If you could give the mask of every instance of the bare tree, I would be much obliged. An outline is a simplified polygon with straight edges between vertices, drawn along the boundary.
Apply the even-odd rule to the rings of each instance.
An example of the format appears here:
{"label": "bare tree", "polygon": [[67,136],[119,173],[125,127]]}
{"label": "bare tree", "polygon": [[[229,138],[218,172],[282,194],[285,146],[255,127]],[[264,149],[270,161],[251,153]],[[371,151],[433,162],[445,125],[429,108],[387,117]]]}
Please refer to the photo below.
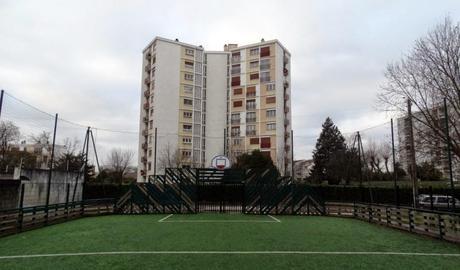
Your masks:
{"label": "bare tree", "polygon": [[8,148],[8,144],[19,140],[20,134],[19,128],[12,122],[10,121],[1,121],[0,124],[0,143],[1,151],[2,155],[4,155]]}
{"label": "bare tree", "polygon": [[114,149],[112,149],[107,158],[107,164],[109,168],[120,181],[122,181],[124,175],[134,156],[134,152],[131,150],[125,150],[118,148]]}
{"label": "bare tree", "polygon": [[424,149],[432,150],[440,141],[443,146],[447,143],[447,136],[444,117],[442,113],[443,107],[442,101],[446,97],[449,114],[448,120],[451,133],[452,151],[456,157],[460,157],[460,64],[460,23],[454,24],[448,16],[444,22],[438,25],[424,37],[417,40],[411,52],[400,61],[388,65],[385,72],[386,82],[378,96],[380,105],[385,109],[404,113],[406,109],[406,101],[410,100],[418,112],[413,114],[415,132],[420,144],[425,145]]}
{"label": "bare tree", "polygon": [[33,134],[29,136],[29,137],[32,142],[32,143],[40,145],[48,145],[50,141],[51,133],[46,131],[43,131],[37,135]]}
{"label": "bare tree", "polygon": [[175,148],[168,142],[165,146],[161,151],[158,160],[160,169],[170,168],[173,168],[180,167],[184,161],[181,157],[179,150]]}
{"label": "bare tree", "polygon": [[380,145],[379,150],[380,154],[383,160],[385,168],[387,174],[390,173],[389,166],[390,157],[392,156],[392,148],[389,142],[384,142]]}

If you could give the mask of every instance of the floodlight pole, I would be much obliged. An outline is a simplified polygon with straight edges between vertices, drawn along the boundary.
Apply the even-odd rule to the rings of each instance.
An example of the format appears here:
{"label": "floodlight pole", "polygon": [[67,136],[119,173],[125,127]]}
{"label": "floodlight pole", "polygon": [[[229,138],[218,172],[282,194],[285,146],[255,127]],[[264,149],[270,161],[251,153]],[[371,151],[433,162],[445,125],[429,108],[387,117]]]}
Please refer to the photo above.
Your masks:
{"label": "floodlight pole", "polygon": [[153,169],[154,173],[154,177],[156,176],[157,162],[157,128],[155,128],[154,135],[155,136],[154,139],[154,171]]}
{"label": "floodlight pole", "polygon": [[48,181],[47,186],[46,205],[46,222],[48,222],[48,211],[50,196],[50,191],[52,176],[53,167],[54,159],[55,145],[56,135],[58,116],[57,112],[55,115],[55,121],[54,125],[53,138],[51,151],[51,155],[49,168]]}
{"label": "floodlight pole", "polygon": [[2,109],[3,107],[3,103],[4,91],[2,88],[0,95],[0,117],[1,115]]}
{"label": "floodlight pole", "polygon": [[452,165],[451,146],[451,139],[449,131],[449,123],[448,116],[447,101],[445,97],[444,99],[444,107],[445,127],[446,131],[447,147],[448,162],[449,170],[449,174],[451,190],[451,194],[453,201],[453,209],[455,209],[455,199],[454,194],[455,196],[454,189],[453,176]]}

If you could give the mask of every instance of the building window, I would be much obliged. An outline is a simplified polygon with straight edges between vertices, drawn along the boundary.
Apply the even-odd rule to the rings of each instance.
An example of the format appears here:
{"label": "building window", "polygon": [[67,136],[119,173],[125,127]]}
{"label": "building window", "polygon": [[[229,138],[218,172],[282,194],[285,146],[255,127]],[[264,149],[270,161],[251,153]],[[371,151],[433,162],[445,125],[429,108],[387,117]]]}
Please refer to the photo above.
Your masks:
{"label": "building window", "polygon": [[270,47],[266,46],[268,47],[262,47],[260,50],[260,57],[263,57],[270,56]]}
{"label": "building window", "polygon": [[233,53],[232,54],[232,63],[240,62],[240,52],[235,52]]}
{"label": "building window", "polygon": [[148,152],[148,156],[151,157],[152,155],[152,149],[150,148]]}
{"label": "building window", "polygon": [[186,118],[192,118],[192,114],[193,116],[192,112],[186,111],[187,112],[183,112],[183,117]]}
{"label": "building window", "polygon": [[190,61],[185,61],[185,68],[192,69],[193,69],[194,65],[194,63]]}
{"label": "building window", "polygon": [[242,107],[242,101],[234,101],[233,103],[233,107]]}
{"label": "building window", "polygon": [[273,84],[266,84],[266,89],[267,91],[271,91],[275,90],[275,84],[271,83]]}
{"label": "building window", "polygon": [[266,104],[269,104],[276,103],[276,97],[272,96],[274,97],[267,97],[266,100]]}
{"label": "building window", "polygon": [[250,51],[250,55],[253,56],[257,56],[259,53],[259,48],[251,48]]}
{"label": "building window", "polygon": [[150,120],[149,123],[149,129],[153,129],[153,120]]}
{"label": "building window", "polygon": [[189,99],[184,99],[184,105],[187,105],[192,106],[193,104],[193,100]]}
{"label": "building window", "polygon": [[259,61],[253,61],[251,62],[250,63],[250,68],[254,68],[252,69],[257,68],[258,68],[259,64]]}
{"label": "building window", "polygon": [[235,145],[241,145],[242,139],[240,138],[236,138],[232,140],[232,144]]}
{"label": "building window", "polygon": [[236,74],[240,74],[241,70],[240,64],[235,64],[237,65],[232,65],[231,73],[232,75]]}
{"label": "building window", "polygon": [[256,95],[256,89],[253,85],[252,87],[247,87],[246,93],[247,97],[255,97]]}
{"label": "building window", "polygon": [[246,105],[246,109],[248,110],[252,110],[256,109],[256,102],[253,98],[252,100],[247,100]]}
{"label": "building window", "polygon": [[231,130],[231,136],[235,137],[239,137],[240,135],[240,128],[238,127],[232,127]]}
{"label": "building window", "polygon": [[231,123],[234,124],[239,124],[240,122],[240,115],[239,113],[235,113],[231,115]]}
{"label": "building window", "polygon": [[148,169],[150,172],[152,165],[151,167],[151,162],[148,162]]}
{"label": "building window", "polygon": [[246,128],[246,135],[251,136],[257,135],[256,134],[256,126],[254,125],[247,125]]}
{"label": "building window", "polygon": [[250,138],[250,144],[254,145],[255,144],[259,144],[259,138]]}
{"label": "building window", "polygon": [[182,157],[186,158],[190,158],[191,156],[191,151],[182,151]]}
{"label": "building window", "polygon": [[194,56],[194,50],[192,49],[187,49],[186,47],[185,52],[185,54],[189,56]]}
{"label": "building window", "polygon": [[269,137],[265,138],[261,138],[261,148],[270,148],[271,146],[271,142]]}
{"label": "building window", "polygon": [[241,95],[243,93],[242,88],[237,88],[233,90],[235,96],[236,95]]}
{"label": "building window", "polygon": [[250,80],[255,80],[259,79],[259,73],[252,73],[254,74],[250,74]]}
{"label": "building window", "polygon": [[271,118],[276,116],[276,110],[267,110],[266,112],[266,116],[267,118]]}
{"label": "building window", "polygon": [[270,59],[262,59],[260,62],[260,70],[266,70],[270,69]]}
{"label": "building window", "polygon": [[246,122],[248,123],[252,123],[256,122],[256,112],[247,112],[246,117]]}
{"label": "building window", "polygon": [[191,137],[183,137],[182,140],[183,144],[191,144],[192,140]]}
{"label": "building window", "polygon": [[187,73],[184,74],[184,79],[189,81],[193,81],[193,74]]}
{"label": "building window", "polygon": [[268,123],[266,126],[266,130],[276,130],[276,123]]}
{"label": "building window", "polygon": [[235,76],[237,77],[232,77],[231,86],[240,86],[241,81],[240,80],[240,76]]}
{"label": "building window", "polygon": [[191,132],[192,130],[192,125],[190,125],[184,124],[183,127],[183,131],[186,132]]}
{"label": "building window", "polygon": [[189,94],[193,94],[193,86],[189,85],[184,85],[184,93]]}
{"label": "building window", "polygon": [[266,72],[261,72],[261,77],[260,79],[261,83],[265,82],[269,82],[271,80],[270,76],[270,72],[268,71]]}

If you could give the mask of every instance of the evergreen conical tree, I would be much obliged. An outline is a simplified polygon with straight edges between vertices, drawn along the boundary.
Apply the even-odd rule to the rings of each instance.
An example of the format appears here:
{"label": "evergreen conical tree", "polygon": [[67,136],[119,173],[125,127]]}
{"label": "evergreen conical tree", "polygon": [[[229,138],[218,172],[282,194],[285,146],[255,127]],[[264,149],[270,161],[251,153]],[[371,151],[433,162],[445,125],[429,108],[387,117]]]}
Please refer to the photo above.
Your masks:
{"label": "evergreen conical tree", "polygon": [[338,128],[328,116],[322,126],[322,130],[316,144],[315,150],[313,152],[313,157],[314,165],[311,172],[311,177],[316,181],[322,181],[327,179],[331,182],[338,182],[341,169],[339,165],[346,152],[346,147],[345,140]]}

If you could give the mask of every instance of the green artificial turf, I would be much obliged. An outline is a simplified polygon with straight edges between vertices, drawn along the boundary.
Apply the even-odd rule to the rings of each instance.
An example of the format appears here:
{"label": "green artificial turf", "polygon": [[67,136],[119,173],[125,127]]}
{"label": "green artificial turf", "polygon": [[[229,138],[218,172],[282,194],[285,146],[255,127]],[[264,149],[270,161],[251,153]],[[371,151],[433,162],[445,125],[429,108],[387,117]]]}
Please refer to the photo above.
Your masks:
{"label": "green artificial turf", "polygon": [[[2,238],[0,238],[0,256],[34,254],[128,251],[288,251],[403,252],[460,254],[460,246],[430,238],[415,235],[352,219],[325,217],[278,216],[280,223],[267,216],[217,214],[199,214],[197,215],[174,215],[161,222],[157,222],[168,215],[141,215],[107,216],[81,219]],[[460,269],[460,257],[409,256],[395,255],[353,255],[331,254],[124,254],[125,255],[98,255],[30,258],[0,259],[0,269],[235,269],[239,270],[244,269]]]}

